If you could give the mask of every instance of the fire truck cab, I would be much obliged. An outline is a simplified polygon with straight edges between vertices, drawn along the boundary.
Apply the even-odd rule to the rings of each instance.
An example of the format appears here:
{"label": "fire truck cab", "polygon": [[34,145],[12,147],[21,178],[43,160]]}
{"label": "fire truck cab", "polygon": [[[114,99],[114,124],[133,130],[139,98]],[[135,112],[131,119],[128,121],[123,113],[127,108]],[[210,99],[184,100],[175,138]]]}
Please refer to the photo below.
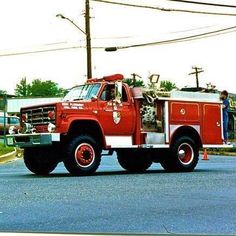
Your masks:
{"label": "fire truck cab", "polygon": [[118,160],[121,166],[128,171],[135,172],[141,172],[147,170],[154,161],[160,163],[165,170],[179,172],[193,171],[197,164],[200,148],[214,147],[219,148],[229,146],[223,144],[222,104],[217,94],[196,93],[175,91],[170,93],[162,92],[154,89],[130,88],[123,80],[123,75],[118,74],[98,79],[90,79],[83,85],[74,88],[67,94],[62,102],[21,108],[21,130],[11,129],[12,133],[6,137],[9,146],[16,146],[24,148],[24,162],[28,169],[36,174],[48,174],[54,170],[59,162],[63,161],[66,168],[72,175],[86,175],[94,173],[97,169],[100,163],[102,155],[111,154],[116,151]]}

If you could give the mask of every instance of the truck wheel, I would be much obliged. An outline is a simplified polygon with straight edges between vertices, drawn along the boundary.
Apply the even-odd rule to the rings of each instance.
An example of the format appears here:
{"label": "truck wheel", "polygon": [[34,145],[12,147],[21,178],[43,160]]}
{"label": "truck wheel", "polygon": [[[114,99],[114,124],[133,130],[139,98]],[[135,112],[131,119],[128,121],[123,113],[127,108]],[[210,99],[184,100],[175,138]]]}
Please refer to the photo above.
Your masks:
{"label": "truck wheel", "polygon": [[58,162],[54,157],[52,154],[53,154],[53,149],[49,148],[25,148],[24,151],[24,162],[27,168],[32,172],[38,175],[47,175],[53,171],[56,167],[58,163]]}
{"label": "truck wheel", "polygon": [[100,164],[101,158],[101,150],[95,140],[91,137],[87,135],[81,135],[81,136],[74,138],[69,144],[67,152],[67,157],[64,161],[64,164],[67,170],[73,175],[87,175],[92,174],[96,171]]}
{"label": "truck wheel", "polygon": [[199,148],[194,141],[190,138],[186,136],[184,136],[175,140],[170,149],[168,153],[167,151],[168,156],[163,157],[160,163],[165,170],[173,172],[189,172],[193,171],[196,166],[198,162],[199,152]]}
{"label": "truck wheel", "polygon": [[118,161],[121,166],[121,167],[130,172],[143,172],[147,170],[152,164],[152,160],[148,157],[150,156],[145,157],[145,153],[141,153],[137,151],[117,151],[117,157]]}

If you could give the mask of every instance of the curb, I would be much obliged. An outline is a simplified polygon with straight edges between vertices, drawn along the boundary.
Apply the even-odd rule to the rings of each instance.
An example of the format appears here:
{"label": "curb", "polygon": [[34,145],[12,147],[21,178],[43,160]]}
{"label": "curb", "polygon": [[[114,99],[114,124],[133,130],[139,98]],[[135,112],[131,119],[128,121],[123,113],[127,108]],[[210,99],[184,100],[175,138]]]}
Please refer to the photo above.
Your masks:
{"label": "curb", "polygon": [[16,149],[12,152],[8,153],[1,156],[0,157],[0,164],[1,164],[12,161],[16,159],[17,159],[17,150]]}

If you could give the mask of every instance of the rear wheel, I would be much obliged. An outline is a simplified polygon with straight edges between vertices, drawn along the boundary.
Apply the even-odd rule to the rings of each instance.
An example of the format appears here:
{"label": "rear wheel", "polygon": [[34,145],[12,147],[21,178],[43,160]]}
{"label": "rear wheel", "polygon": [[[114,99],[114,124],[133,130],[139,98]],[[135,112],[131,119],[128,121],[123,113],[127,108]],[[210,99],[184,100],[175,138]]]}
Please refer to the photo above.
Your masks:
{"label": "rear wheel", "polygon": [[58,162],[55,158],[55,153],[53,148],[45,147],[43,148],[25,148],[24,151],[24,162],[27,168],[32,172],[38,175],[46,175],[52,172],[56,167],[58,163]]}
{"label": "rear wheel", "polygon": [[144,153],[137,151],[117,151],[117,155],[118,161],[121,166],[121,167],[130,172],[143,172],[147,170],[152,164],[152,161],[148,155],[143,152]]}
{"label": "rear wheel", "polygon": [[64,164],[67,170],[73,175],[87,175],[92,174],[96,171],[100,164],[101,158],[101,150],[96,142],[93,138],[88,135],[82,135],[73,139],[69,144],[67,152],[67,157],[64,161]]}
{"label": "rear wheel", "polygon": [[196,166],[198,162],[199,152],[199,148],[194,141],[194,140],[189,137],[185,136],[182,137],[178,138],[173,142],[173,143],[169,151],[166,156],[162,158],[161,162],[160,162],[163,168],[168,171],[181,172],[188,172],[193,171]]}

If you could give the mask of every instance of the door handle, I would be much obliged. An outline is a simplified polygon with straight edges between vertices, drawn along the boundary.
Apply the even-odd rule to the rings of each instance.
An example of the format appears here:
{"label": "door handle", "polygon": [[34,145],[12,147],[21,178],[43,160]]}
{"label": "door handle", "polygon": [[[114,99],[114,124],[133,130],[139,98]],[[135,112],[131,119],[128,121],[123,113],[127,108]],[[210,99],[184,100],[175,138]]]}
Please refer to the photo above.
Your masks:
{"label": "door handle", "polygon": [[113,110],[111,109],[104,109],[104,111],[109,112],[113,112]]}
{"label": "door handle", "polygon": [[220,127],[221,126],[220,122],[216,122],[217,127]]}

